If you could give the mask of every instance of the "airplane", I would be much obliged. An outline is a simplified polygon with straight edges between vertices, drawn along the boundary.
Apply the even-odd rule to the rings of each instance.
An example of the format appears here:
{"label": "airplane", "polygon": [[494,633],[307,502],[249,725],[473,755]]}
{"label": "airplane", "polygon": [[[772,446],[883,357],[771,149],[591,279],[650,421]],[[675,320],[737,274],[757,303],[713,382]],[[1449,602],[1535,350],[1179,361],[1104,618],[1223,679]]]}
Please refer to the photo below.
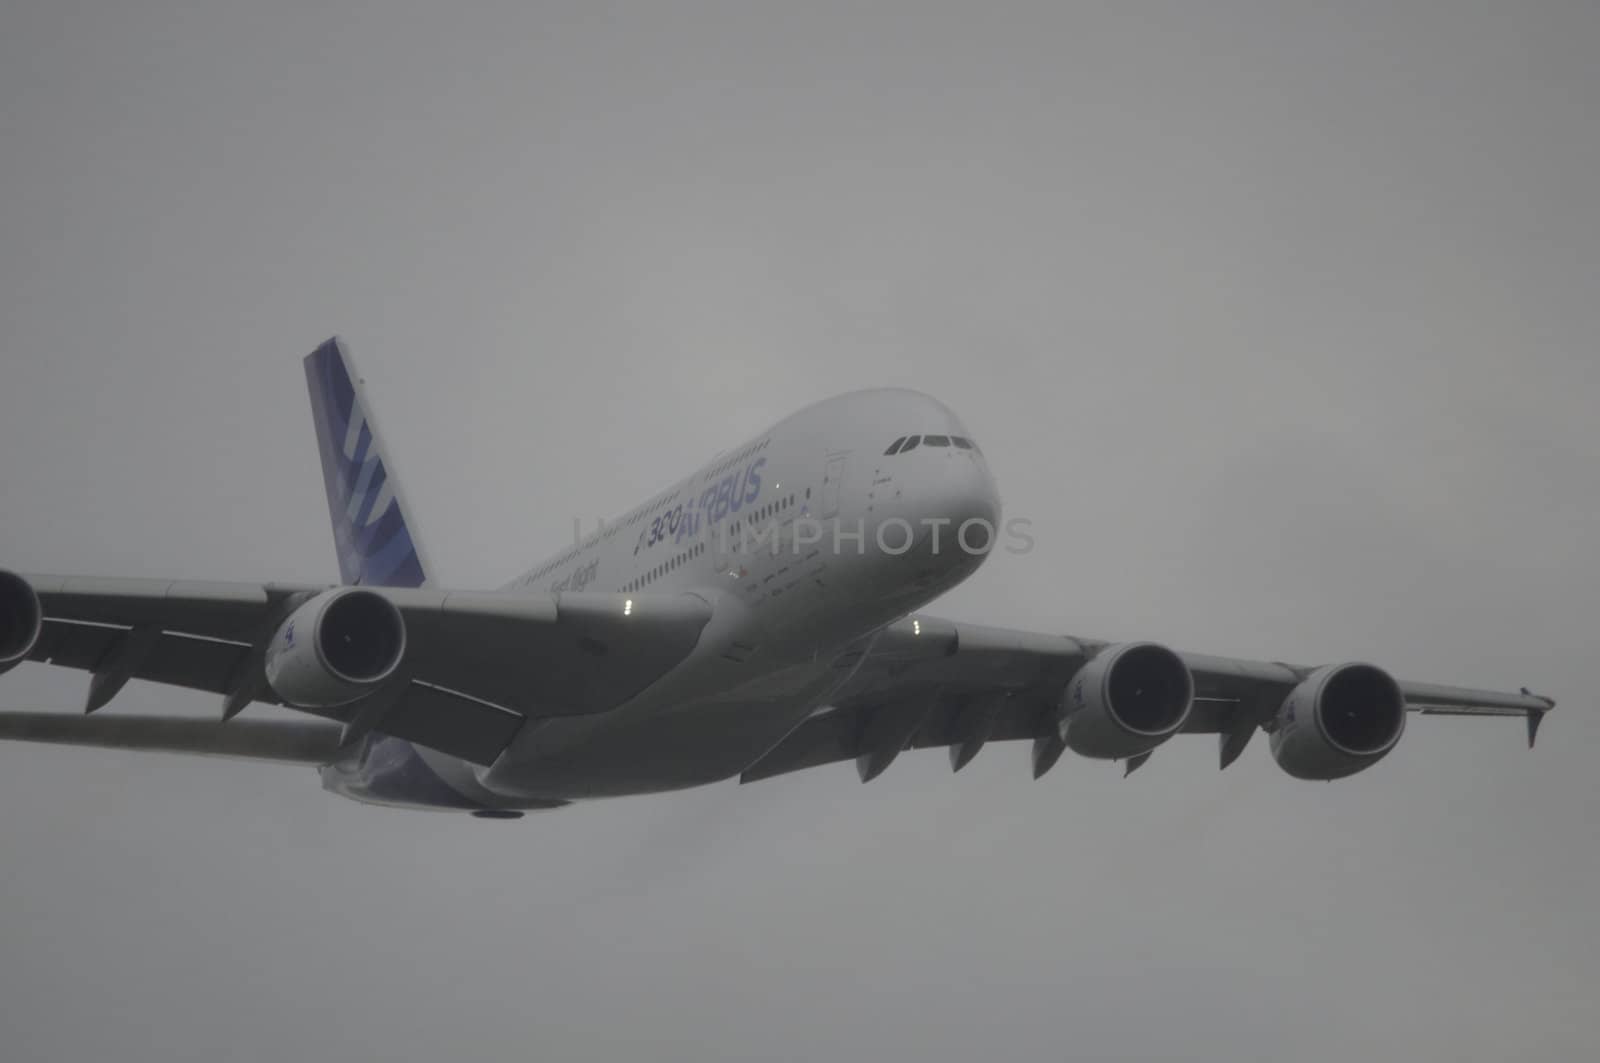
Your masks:
{"label": "airplane", "polygon": [[[949,621],[921,610],[974,573],[993,550],[1025,547],[1026,522],[1006,521],[985,454],[951,409],[916,390],[852,391],[808,406],[730,449],[495,591],[440,588],[350,356],[336,336],[303,359],[342,583],[337,586],[0,574],[0,673],[29,660],[90,672],[85,714],[0,712],[0,739],[251,758],[316,766],[325,790],[369,804],[507,819],[588,799],[663,792],[736,778],[746,783],[850,759],[863,782],[878,777],[908,748],[944,748],[958,771],[992,741],[1028,741],[1035,779],[1069,751],[1136,770],[1176,733],[1216,735],[1221,768],[1233,764],[1259,729],[1281,769],[1297,779],[1335,780],[1369,769],[1397,745],[1410,715],[1524,716],[1529,747],[1553,699],[1407,681],[1360,660],[1308,666],[1182,653],[1149,640],[1121,643]],[[218,694],[220,719],[99,714],[131,678]]]}

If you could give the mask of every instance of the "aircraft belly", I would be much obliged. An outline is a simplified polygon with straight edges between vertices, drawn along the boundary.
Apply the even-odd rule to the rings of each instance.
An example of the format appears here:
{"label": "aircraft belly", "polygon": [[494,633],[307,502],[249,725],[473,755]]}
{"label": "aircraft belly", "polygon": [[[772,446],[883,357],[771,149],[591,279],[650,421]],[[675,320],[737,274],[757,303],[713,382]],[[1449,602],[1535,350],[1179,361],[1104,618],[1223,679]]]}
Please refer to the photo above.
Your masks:
{"label": "aircraft belly", "polygon": [[732,778],[759,759],[802,722],[849,675],[824,665],[808,665],[784,670],[733,692],[687,700],[646,712],[617,711],[593,716],[555,718],[531,724],[532,731],[517,745],[514,757],[504,757],[479,777],[494,792],[517,796],[567,800],[638,794],[693,787]]}

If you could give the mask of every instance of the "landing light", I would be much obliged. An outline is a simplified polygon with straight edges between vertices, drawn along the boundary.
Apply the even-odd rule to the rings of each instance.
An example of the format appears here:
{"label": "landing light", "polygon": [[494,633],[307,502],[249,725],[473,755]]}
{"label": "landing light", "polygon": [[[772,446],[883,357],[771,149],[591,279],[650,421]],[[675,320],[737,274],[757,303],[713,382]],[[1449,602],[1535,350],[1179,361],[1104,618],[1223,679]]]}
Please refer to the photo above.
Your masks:
{"label": "landing light", "polygon": [[623,611],[623,616],[630,616],[633,608],[633,600],[630,598],[625,600]]}
{"label": "landing light", "polygon": [[920,635],[920,620],[913,619],[913,635]]}

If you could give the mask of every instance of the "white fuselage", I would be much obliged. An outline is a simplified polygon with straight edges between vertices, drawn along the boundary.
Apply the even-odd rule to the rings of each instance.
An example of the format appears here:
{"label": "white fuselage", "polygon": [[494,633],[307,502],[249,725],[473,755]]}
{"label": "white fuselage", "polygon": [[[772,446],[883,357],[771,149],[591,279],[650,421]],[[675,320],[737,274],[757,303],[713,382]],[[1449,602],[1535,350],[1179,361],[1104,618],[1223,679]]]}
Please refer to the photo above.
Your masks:
{"label": "white fuselage", "polygon": [[[884,389],[850,393],[809,406],[674,483],[640,506],[519,577],[505,589],[547,594],[581,590],[646,595],[693,593],[711,601],[715,610],[692,655],[633,699],[604,713],[530,721],[492,767],[482,769],[421,748],[417,754],[453,789],[487,804],[568,800],[682,788],[730,778],[755,762],[820,705],[851,673],[833,666],[838,651],[923,605],[975,571],[985,554],[956,542],[958,529],[972,521],[971,546],[998,527],[1000,502],[985,460],[948,407],[912,390]],[[910,435],[948,441],[885,455],[890,443]]]}

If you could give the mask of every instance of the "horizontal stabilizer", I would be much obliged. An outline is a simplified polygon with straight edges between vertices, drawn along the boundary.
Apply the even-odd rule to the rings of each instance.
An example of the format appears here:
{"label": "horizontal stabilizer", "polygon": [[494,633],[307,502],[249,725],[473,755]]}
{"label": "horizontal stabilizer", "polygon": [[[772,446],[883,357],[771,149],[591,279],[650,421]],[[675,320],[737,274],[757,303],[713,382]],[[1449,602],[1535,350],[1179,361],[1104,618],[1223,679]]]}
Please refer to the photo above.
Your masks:
{"label": "horizontal stabilizer", "polygon": [[143,716],[82,716],[53,713],[0,713],[0,739],[54,744],[221,756],[320,765],[336,760],[341,730],[337,725],[311,721],[237,719],[226,723],[207,719]]}

